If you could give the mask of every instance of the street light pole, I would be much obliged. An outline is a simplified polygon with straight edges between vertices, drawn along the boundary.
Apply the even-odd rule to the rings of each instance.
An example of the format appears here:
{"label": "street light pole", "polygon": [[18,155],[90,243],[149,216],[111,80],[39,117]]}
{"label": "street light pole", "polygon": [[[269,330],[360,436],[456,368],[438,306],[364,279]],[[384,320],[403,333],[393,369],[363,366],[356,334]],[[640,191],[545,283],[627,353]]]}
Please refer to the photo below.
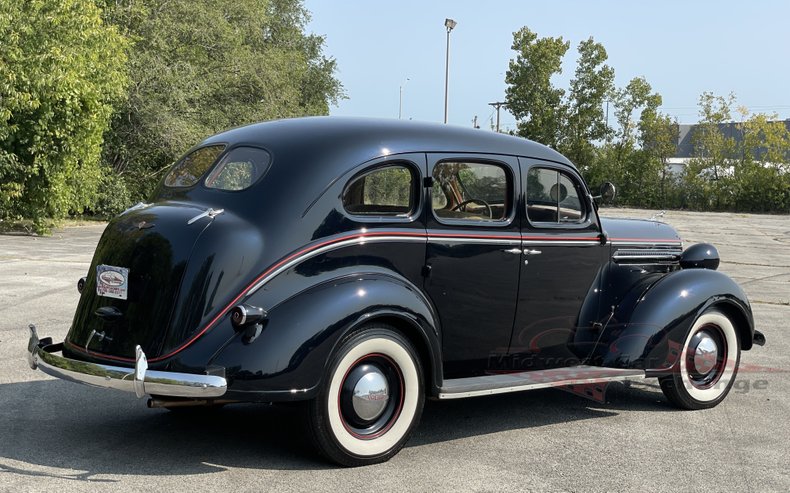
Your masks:
{"label": "street light pole", "polygon": [[446,63],[445,86],[444,113],[444,123],[446,124],[448,120],[448,98],[449,76],[449,60],[450,38],[450,33],[457,24],[457,22],[449,18],[445,18],[445,26],[447,30],[446,53]]}
{"label": "street light pole", "polygon": [[406,78],[404,82],[404,83],[399,86],[399,106],[398,119],[402,119],[402,103],[403,89],[406,85],[410,79],[411,78]]}

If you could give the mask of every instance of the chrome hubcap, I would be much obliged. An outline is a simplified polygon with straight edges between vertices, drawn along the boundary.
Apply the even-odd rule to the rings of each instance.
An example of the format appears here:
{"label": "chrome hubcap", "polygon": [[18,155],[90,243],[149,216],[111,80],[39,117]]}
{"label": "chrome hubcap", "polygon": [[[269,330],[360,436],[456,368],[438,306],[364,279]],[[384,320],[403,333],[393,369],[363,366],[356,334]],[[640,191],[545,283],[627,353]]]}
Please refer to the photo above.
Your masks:
{"label": "chrome hubcap", "polygon": [[374,439],[387,431],[399,415],[403,400],[403,377],[395,363],[387,355],[371,354],[361,359],[349,370],[344,378],[338,398],[341,416],[347,430],[359,439]]}
{"label": "chrome hubcap", "polygon": [[718,357],[718,348],[716,343],[711,337],[706,334],[701,337],[694,352],[693,362],[696,372],[702,375],[709,373],[716,365]]}
{"label": "chrome hubcap", "polygon": [[717,326],[710,324],[693,334],[689,342],[686,358],[687,374],[691,385],[699,389],[706,389],[716,384],[721,377],[726,364],[727,354],[727,345],[723,334]]}
{"label": "chrome hubcap", "polygon": [[386,408],[389,401],[389,387],[385,375],[372,365],[366,365],[364,373],[354,386],[352,400],[353,411],[363,420],[371,421],[380,416]]}

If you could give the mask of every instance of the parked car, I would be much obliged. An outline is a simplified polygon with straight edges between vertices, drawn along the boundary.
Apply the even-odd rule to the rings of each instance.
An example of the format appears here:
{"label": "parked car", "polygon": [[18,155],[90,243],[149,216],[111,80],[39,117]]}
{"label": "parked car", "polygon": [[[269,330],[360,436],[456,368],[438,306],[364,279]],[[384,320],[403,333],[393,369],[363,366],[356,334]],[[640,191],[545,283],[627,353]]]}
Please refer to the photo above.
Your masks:
{"label": "parked car", "polygon": [[[740,286],[716,269],[720,259],[714,246],[699,243],[684,250],[675,229],[655,221],[606,219],[577,169],[555,150],[524,139],[478,130],[409,122],[318,117],[267,122],[231,130],[206,139],[174,164],[148,203],[136,205],[112,220],[104,231],[86,277],[79,280],[80,299],[70,331],[62,343],[39,338],[33,326],[28,349],[31,367],[66,380],[149,395],[150,407],[213,406],[236,402],[304,402],[307,425],[319,451],[338,464],[354,466],[384,461],[397,454],[416,427],[426,398],[443,400],[566,385],[656,377],[670,402],[684,409],[711,408],[723,400],[734,383],[741,351],[766,341],[755,329],[750,305]],[[615,187],[605,183],[602,195],[612,197]]]}

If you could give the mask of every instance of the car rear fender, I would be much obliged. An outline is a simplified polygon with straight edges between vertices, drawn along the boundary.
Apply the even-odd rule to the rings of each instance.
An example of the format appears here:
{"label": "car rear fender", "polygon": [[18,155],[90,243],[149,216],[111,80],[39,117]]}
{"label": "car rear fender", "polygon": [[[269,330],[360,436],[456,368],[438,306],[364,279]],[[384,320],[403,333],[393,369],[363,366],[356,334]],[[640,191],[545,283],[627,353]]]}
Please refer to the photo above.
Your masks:
{"label": "car rear fender", "polygon": [[[417,287],[404,278],[378,272],[350,275],[323,281],[270,308],[264,307],[268,313],[261,332],[253,341],[246,340],[242,331],[213,358],[211,364],[227,368],[230,393],[239,392],[245,394],[245,400],[269,401],[310,399],[318,389],[333,352],[345,335],[365,324],[375,320],[393,325],[411,340],[423,359],[423,367],[427,369],[426,383],[432,391],[438,391],[441,380],[440,339],[438,317],[429,302]],[[255,306],[256,300],[254,295],[244,302]]]}

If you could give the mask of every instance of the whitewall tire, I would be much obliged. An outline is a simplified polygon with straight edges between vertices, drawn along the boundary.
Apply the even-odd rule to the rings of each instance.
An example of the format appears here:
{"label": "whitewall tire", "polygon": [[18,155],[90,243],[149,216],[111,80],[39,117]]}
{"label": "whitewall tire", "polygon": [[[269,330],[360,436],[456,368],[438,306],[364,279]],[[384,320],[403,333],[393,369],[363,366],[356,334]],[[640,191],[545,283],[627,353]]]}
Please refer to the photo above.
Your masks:
{"label": "whitewall tire", "polygon": [[358,466],[386,461],[401,449],[418,423],[424,403],[424,390],[422,370],[418,355],[410,341],[392,327],[382,324],[371,324],[345,338],[332,359],[319,394],[309,405],[309,419],[312,438],[319,451],[331,460],[345,466]]}
{"label": "whitewall tire", "polygon": [[710,308],[695,321],[684,342],[682,351],[671,375],[660,378],[661,388],[668,399],[677,406],[686,409],[701,409],[714,407],[726,397],[733,385],[737,373],[740,357],[740,343],[737,331],[731,320],[723,312]]}

